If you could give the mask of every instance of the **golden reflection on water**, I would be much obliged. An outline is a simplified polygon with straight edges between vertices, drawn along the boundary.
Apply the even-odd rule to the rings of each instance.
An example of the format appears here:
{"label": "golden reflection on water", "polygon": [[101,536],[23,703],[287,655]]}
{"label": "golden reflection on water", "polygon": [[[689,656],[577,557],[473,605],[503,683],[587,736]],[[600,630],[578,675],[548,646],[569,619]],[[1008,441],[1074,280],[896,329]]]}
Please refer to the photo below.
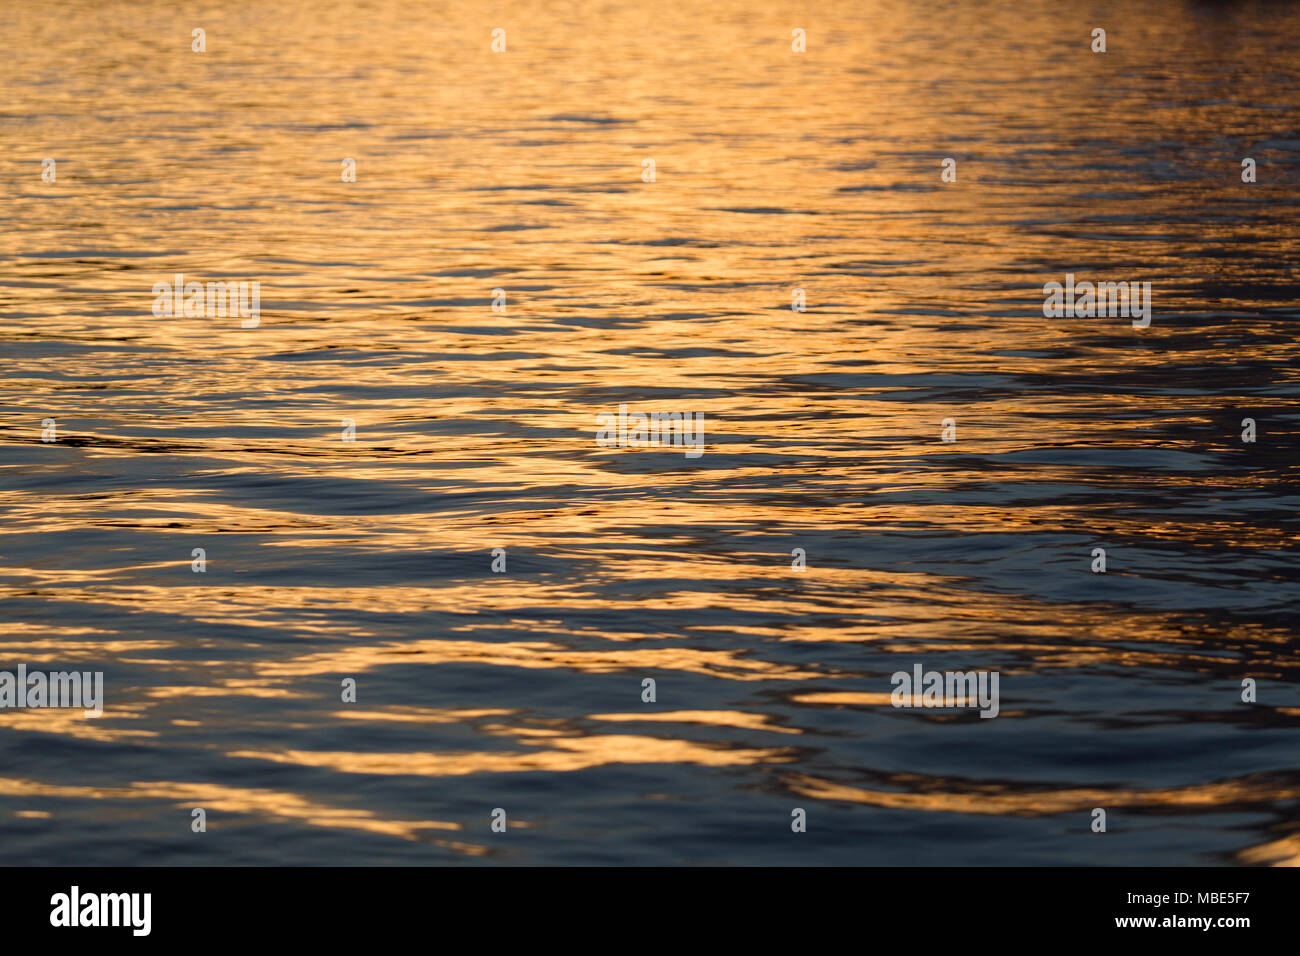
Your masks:
{"label": "golden reflection on water", "polygon": [[717,767],[769,764],[783,760],[784,752],[776,749],[744,749],[718,746],[710,747],[686,741],[634,735],[600,735],[549,741],[553,747],[538,752],[518,753],[465,752],[450,754],[421,753],[283,752],[235,751],[227,756],[329,768],[347,773],[434,776],[456,776],[472,774],[544,771],[549,772],[573,772],[615,763],[658,763]]}
{"label": "golden reflection on water", "polygon": [[[25,755],[0,792],[30,822],[123,805],[185,807],[488,854],[485,842],[428,840],[522,774],[555,775],[546,797],[587,812],[579,829],[617,843],[640,819],[621,804],[673,793],[715,824],[768,819],[795,799],[848,809],[1063,820],[1031,838],[1057,840],[1065,861],[1091,861],[1070,829],[1091,806],[1262,815],[1254,832],[1234,835],[1236,862],[1295,864],[1295,698],[1295,599],[1294,457],[1278,446],[1296,420],[1294,154],[1300,144],[1279,128],[1297,105],[1296,11],[1237,9],[1210,20],[1178,2],[1116,5],[1104,64],[1088,55],[1077,15],[1046,0],[1008,7],[885,0],[816,4],[547,4],[330,7],[278,0],[204,12],[209,53],[188,52],[192,14],[161,3],[75,5],[77,30],[37,6],[13,9],[0,76],[0,164],[13,188],[0,209],[0,332],[8,397],[0,421],[0,585],[7,661],[107,671],[105,716],[46,710],[0,712],[6,735],[101,745],[101,783],[76,782]],[[889,674],[917,662],[999,669],[1005,698],[995,738],[961,715],[891,709]],[[1043,320],[1041,285],[1066,273],[1153,282],[1156,320],[1139,335],[1123,320]],[[705,415],[705,457],[595,446],[596,415],[622,404]],[[151,315],[152,283],[174,275],[262,283],[262,325]],[[765,849],[720,845],[672,852],[742,862]],[[1245,193],[1233,167],[1246,148],[1268,173]],[[1275,683],[1252,710],[1234,700],[1242,676]],[[1190,734],[1202,748],[1177,765],[1144,766]],[[537,791],[521,790],[520,827],[549,815]],[[461,778],[438,791],[398,790],[392,778]],[[1102,542],[1113,557],[1106,577],[1087,574],[1088,552]],[[275,787],[225,785],[259,761]],[[945,749],[986,752],[981,782]],[[509,54],[492,56],[487,33],[508,18]],[[1263,423],[1257,450],[1236,438],[1245,414]],[[789,53],[791,27],[809,28],[808,54]],[[57,185],[38,179],[47,152],[59,158]],[[490,550],[509,551],[507,575],[488,573]],[[340,158],[358,158],[358,182],[339,182]],[[959,158],[958,182],[938,181],[945,156]],[[337,700],[345,677],[360,683],[355,705]],[[59,420],[59,442],[40,442],[43,418]],[[208,572],[189,571],[193,547],[206,548]],[[660,682],[655,704],[639,700],[644,677]],[[809,311],[791,312],[791,289],[806,289]],[[489,309],[495,287],[509,292],[504,316]],[[952,417],[960,440],[940,442],[940,421]],[[808,570],[791,571],[790,549],[803,546]],[[1216,73],[1228,37],[1234,75]]]}
{"label": "golden reflection on water", "polygon": [[[198,785],[174,781],[136,782],[127,787],[107,788],[55,786],[18,778],[0,778],[0,794],[24,798],[35,796],[45,798],[167,802],[179,807],[201,806],[219,812],[246,815],[272,820],[301,821],[313,826],[346,828],[407,839],[418,839],[423,830],[460,830],[460,825],[452,822],[387,820],[378,817],[372,812],[313,803],[296,794],[213,785]],[[484,852],[483,848],[459,842],[451,843],[436,840],[431,842],[474,855]]]}

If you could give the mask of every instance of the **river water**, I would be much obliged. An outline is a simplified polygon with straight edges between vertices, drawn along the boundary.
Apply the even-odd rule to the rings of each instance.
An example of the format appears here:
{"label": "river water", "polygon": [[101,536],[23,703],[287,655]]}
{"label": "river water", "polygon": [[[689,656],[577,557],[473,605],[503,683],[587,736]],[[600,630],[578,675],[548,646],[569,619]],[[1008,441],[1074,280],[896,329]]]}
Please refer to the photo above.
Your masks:
{"label": "river water", "polygon": [[[262,0],[211,10],[118,1],[7,6],[0,32],[0,669],[104,672],[104,710],[0,709],[0,861],[12,864],[1300,864],[1297,291],[1300,9],[1284,3],[820,2],[341,4]],[[984,670],[1000,677],[1000,712],[891,707],[892,673]],[[1044,317],[1044,283],[1150,282],[1150,326],[1113,316]],[[598,417],[619,409],[703,416],[703,453],[597,443]],[[154,314],[156,283],[258,282],[260,319]]]}

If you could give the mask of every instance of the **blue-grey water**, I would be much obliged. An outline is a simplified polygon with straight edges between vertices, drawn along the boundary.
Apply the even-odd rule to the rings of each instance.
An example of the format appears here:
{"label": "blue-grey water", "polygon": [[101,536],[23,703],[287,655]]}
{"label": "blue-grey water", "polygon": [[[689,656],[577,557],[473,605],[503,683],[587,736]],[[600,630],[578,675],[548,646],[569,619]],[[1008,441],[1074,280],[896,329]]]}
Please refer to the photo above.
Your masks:
{"label": "blue-grey water", "polygon": [[[319,4],[286,0],[184,6],[116,1],[2,5],[0,63],[0,670],[103,672],[103,709],[0,708],[0,862],[11,864],[1300,864],[1300,574],[1298,568],[1300,9],[1286,2],[817,2]],[[891,674],[916,666],[999,675],[999,714],[891,706]],[[703,415],[704,453],[598,444],[598,416],[619,408]],[[1044,283],[1150,282],[1150,326],[1120,316],[1044,317]],[[259,324],[216,315],[155,315],[155,283],[259,282]]]}

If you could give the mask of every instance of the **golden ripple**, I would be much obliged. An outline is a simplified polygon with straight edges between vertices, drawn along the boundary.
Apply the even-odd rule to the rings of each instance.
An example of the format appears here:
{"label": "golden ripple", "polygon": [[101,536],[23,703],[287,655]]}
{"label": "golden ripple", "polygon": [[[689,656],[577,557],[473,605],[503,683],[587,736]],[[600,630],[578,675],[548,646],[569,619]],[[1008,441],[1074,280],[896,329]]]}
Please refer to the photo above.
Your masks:
{"label": "golden ripple", "polygon": [[573,738],[545,737],[553,749],[532,753],[474,752],[423,753],[409,752],[380,753],[328,752],[291,750],[282,752],[244,750],[231,752],[227,756],[315,767],[324,767],[347,773],[390,774],[443,777],[485,773],[504,773],[537,771],[570,772],[613,764],[658,763],[717,767],[754,765],[791,760],[789,752],[775,749],[737,749],[678,740],[626,735],[599,735]]}
{"label": "golden ripple", "polygon": [[739,652],[715,650],[696,650],[681,647],[632,650],[605,649],[579,652],[557,644],[537,642],[503,642],[457,641],[432,639],[367,646],[352,646],[286,660],[251,662],[257,673],[267,679],[295,679],[318,674],[352,675],[379,667],[401,664],[476,663],[532,669],[569,668],[580,672],[601,674],[657,670],[675,670],[742,681],[763,680],[790,680],[823,678],[827,675],[745,656]]}
{"label": "golden ripple", "polygon": [[599,714],[588,715],[585,719],[612,722],[650,721],[654,722],[687,723],[794,734],[802,733],[799,729],[777,725],[769,715],[732,711],[672,711],[662,712]]}
{"label": "golden ripple", "polygon": [[[185,810],[200,807],[209,812],[249,815],[275,822],[287,822],[326,827],[351,829],[412,840],[420,839],[426,830],[461,830],[461,824],[438,821],[408,821],[383,818],[368,810],[331,806],[311,801],[297,794],[273,790],[161,781],[145,783],[139,782],[119,787],[97,787],[48,784],[24,778],[0,778],[0,794],[8,796],[103,800],[146,800],[165,801]],[[455,848],[468,852],[482,853],[485,849],[456,844]],[[218,823],[209,818],[209,825],[215,827]],[[183,819],[177,826],[189,826]]]}
{"label": "golden ripple", "polygon": [[815,692],[795,694],[789,699],[797,703],[843,705],[874,706],[892,706],[892,694],[888,692],[872,693],[843,691],[845,692]]}
{"label": "golden ripple", "polygon": [[1265,779],[1255,782],[1247,779],[1156,790],[1084,788],[1056,790],[1030,790],[1014,792],[994,786],[976,787],[963,792],[955,791],[944,792],[928,788],[919,792],[873,790],[846,785],[804,774],[793,774],[786,778],[791,790],[811,798],[844,801],[898,809],[974,814],[1020,816],[1045,816],[1076,810],[1119,807],[1163,807],[1222,809],[1238,803],[1260,803],[1300,798],[1300,786],[1273,783]]}
{"label": "golden ripple", "polygon": [[0,727],[21,731],[57,734],[79,739],[102,741],[111,741],[159,737],[159,730],[142,728],[136,729],[116,727],[112,721],[120,719],[138,719],[146,716],[145,707],[122,705],[110,706],[106,704],[100,717],[85,717],[83,708],[62,708],[0,709]]}

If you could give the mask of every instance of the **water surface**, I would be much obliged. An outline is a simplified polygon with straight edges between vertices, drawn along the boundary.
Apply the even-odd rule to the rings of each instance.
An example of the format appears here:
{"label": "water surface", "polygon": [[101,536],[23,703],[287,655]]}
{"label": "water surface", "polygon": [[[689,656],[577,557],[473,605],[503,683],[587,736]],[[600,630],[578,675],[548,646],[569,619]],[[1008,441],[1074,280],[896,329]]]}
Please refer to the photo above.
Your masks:
{"label": "water surface", "polygon": [[[107,711],[0,710],[0,860],[12,864],[1300,864],[1300,647],[1297,643],[1297,189],[1300,11],[1285,3],[698,2],[339,4],[262,0],[187,11],[166,3],[7,4],[0,34],[0,668],[103,670]],[[890,674],[924,668],[1000,672],[1001,714],[892,708]],[[1123,317],[1044,319],[1042,285],[1066,277],[1151,282],[1155,316],[1145,330]],[[598,447],[595,417],[619,406],[705,414],[707,452]],[[154,282],[186,279],[261,282],[261,323],[152,315]],[[1257,160],[1258,183],[1241,183],[1241,158]],[[1107,809],[1108,833],[1091,833],[1092,809]],[[791,809],[807,810],[808,832],[791,833]],[[1257,703],[1241,702],[1242,678],[1258,681]],[[791,52],[791,29],[807,30],[807,53]],[[1093,28],[1107,29],[1107,53],[1090,51]]]}

